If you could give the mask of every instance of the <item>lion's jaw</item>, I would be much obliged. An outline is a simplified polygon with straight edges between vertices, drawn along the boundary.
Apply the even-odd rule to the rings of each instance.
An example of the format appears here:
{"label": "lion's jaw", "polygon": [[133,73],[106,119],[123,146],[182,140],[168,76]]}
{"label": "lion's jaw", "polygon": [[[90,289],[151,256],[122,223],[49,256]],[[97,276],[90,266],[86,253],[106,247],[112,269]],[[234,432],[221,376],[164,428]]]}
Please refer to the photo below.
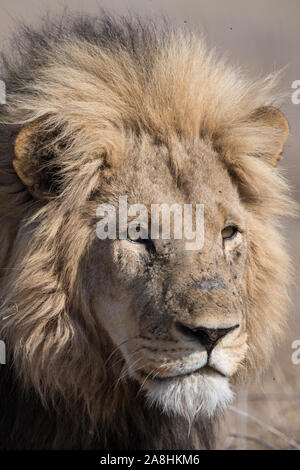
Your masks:
{"label": "lion's jaw", "polygon": [[[199,417],[212,418],[217,412],[221,412],[230,404],[234,397],[231,387],[231,383],[247,351],[246,332],[223,340],[224,345],[220,343],[209,356],[200,346],[194,345],[195,349],[192,353],[187,344],[186,351],[181,352],[185,344],[177,345],[180,352],[175,359],[171,346],[168,352],[167,343],[163,345],[158,342],[156,357],[154,352],[149,354],[141,352],[137,361],[134,352],[143,350],[142,341],[136,341],[136,347],[129,348],[127,340],[120,348],[126,361],[125,374],[138,383],[140,393],[145,393],[148,406],[156,406],[168,415],[184,417],[190,424]],[[158,349],[160,344],[162,352]]]}
{"label": "lion's jaw", "polygon": [[[120,348],[125,359],[125,374],[138,383],[140,393],[145,393],[148,406],[156,406],[164,413],[173,416],[180,416],[186,419],[190,424],[198,418],[212,418],[219,412],[223,412],[235,397],[231,387],[235,381],[236,375],[248,349],[246,331],[236,331],[220,342],[208,356],[204,348],[196,344],[176,343],[175,345],[168,342],[154,341],[152,345],[153,350],[147,351],[149,345],[142,339],[135,340],[134,345],[127,341]],[[174,352],[174,348],[178,347],[178,352]],[[139,356],[133,351],[138,351]]]}

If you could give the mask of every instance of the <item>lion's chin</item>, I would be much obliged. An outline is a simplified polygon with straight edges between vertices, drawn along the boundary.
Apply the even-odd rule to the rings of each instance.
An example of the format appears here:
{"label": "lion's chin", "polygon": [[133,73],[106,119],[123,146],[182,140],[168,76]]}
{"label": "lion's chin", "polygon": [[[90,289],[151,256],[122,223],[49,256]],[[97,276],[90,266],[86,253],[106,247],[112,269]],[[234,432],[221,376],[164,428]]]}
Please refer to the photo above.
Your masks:
{"label": "lion's chin", "polygon": [[232,402],[234,395],[230,387],[228,378],[211,369],[204,368],[199,371],[185,376],[168,378],[163,380],[150,380],[145,383],[146,394],[149,405],[158,406],[165,414],[181,416],[187,419],[190,423],[200,416],[211,418],[215,415],[217,411],[222,411]]}

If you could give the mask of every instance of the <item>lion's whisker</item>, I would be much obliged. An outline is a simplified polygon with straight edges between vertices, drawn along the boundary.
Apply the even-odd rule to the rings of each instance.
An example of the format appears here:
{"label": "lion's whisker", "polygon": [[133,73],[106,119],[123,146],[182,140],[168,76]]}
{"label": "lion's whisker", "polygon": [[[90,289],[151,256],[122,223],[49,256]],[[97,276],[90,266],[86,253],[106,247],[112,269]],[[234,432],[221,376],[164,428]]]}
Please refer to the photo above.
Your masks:
{"label": "lion's whisker", "polygon": [[[121,372],[120,375],[115,384],[114,389],[115,390],[122,380],[129,376],[129,368],[133,366],[143,359],[143,358],[139,357],[134,363],[130,365],[130,367],[126,364],[125,363],[124,367]],[[141,369],[142,367],[142,366],[138,368],[133,369],[136,371]]]}
{"label": "lion's whisker", "polygon": [[120,350],[120,346],[121,346],[131,341],[135,340],[139,338],[137,335],[136,337],[130,338],[125,340],[115,347],[115,348],[108,357],[105,362],[104,365],[105,366],[107,365],[109,361],[113,356],[115,354]]}
{"label": "lion's whisker", "polygon": [[161,364],[161,365],[157,367],[150,371],[150,372],[146,377],[140,387],[138,391],[136,396],[138,396],[142,390],[148,378],[156,372],[154,371],[157,371],[153,378],[155,378],[159,371],[159,370],[165,366],[165,364]]}
{"label": "lion's whisker", "polygon": [[[110,369],[111,369],[121,362],[123,361],[126,362],[125,358],[122,355],[122,357],[112,364],[110,365]],[[130,355],[129,357],[130,359],[137,354],[140,350],[139,348],[138,350],[134,350]]]}

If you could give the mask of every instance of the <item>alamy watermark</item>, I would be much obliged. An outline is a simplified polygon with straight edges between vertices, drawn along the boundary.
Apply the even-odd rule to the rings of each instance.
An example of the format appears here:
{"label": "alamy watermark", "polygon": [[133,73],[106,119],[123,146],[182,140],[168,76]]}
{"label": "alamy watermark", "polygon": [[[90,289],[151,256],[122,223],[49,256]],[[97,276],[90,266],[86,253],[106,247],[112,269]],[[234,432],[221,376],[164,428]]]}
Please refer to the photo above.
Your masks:
{"label": "alamy watermark", "polygon": [[293,342],[291,346],[293,350],[294,348],[295,350],[291,357],[292,363],[295,365],[300,365],[300,340],[296,340],[294,341]]}
{"label": "alamy watermark", "polygon": [[5,363],[6,365],[6,346],[4,341],[0,340],[0,364],[4,365]]}
{"label": "alamy watermark", "polygon": [[111,204],[102,204],[97,207],[96,215],[101,219],[97,224],[96,233],[99,239],[121,239],[119,240],[129,239],[133,241],[150,239],[153,240],[161,239],[168,240],[172,238],[177,239],[185,239],[185,250],[201,250],[204,243],[204,204],[175,204],[169,205],[165,203],[161,204],[151,204],[150,210],[143,204],[136,204],[128,205],[127,196],[119,196],[118,210]]}
{"label": "alamy watermark", "polygon": [[294,80],[292,84],[292,88],[296,90],[292,93],[291,99],[292,103],[297,105],[300,104],[300,80]]}
{"label": "alamy watermark", "polygon": [[6,86],[4,81],[0,80],[0,105],[6,104]]}

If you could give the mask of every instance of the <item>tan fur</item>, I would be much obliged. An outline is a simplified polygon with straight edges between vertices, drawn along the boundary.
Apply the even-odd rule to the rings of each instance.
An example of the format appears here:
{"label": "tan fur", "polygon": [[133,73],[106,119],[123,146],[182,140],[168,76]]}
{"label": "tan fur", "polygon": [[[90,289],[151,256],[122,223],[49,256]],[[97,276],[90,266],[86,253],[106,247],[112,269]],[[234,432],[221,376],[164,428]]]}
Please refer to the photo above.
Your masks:
{"label": "tan fur", "polygon": [[[158,31],[150,34],[151,41],[137,41],[135,52],[118,44],[108,48],[68,33],[55,40],[49,36],[47,48],[37,47],[34,74],[19,87],[8,89],[7,104],[0,113],[4,138],[1,143],[0,202],[1,232],[0,254],[2,338],[9,342],[15,366],[25,387],[33,387],[45,404],[63,397],[79,420],[79,408],[88,413],[93,425],[119,419],[114,415],[128,395],[133,382],[142,385],[147,375],[156,372],[161,378],[175,373],[182,362],[187,365],[203,359],[196,346],[184,343],[172,327],[174,320],[194,325],[205,324],[215,328],[240,323],[240,330],[222,341],[215,354],[215,360],[225,368],[231,383],[262,373],[269,363],[275,345],[283,335],[289,299],[290,264],[279,229],[279,216],[291,214],[294,209],[288,195],[288,186],[273,162],[277,159],[287,134],[286,121],[274,110],[275,121],[270,118],[270,106],[276,105],[278,75],[251,81],[225,62],[216,58],[194,34],[172,31],[165,35]],[[201,253],[187,253],[175,240],[170,251],[163,244],[157,245],[160,267],[147,277],[144,248],[123,241],[101,242],[96,239],[96,208],[102,201],[116,204],[118,196],[125,194],[134,203],[180,202],[204,203],[206,212],[205,227],[205,244]],[[222,252],[220,234],[229,212],[235,213],[243,226],[238,262],[236,246]],[[200,292],[195,288],[213,271],[229,286],[226,291]],[[198,283],[191,287],[191,274]],[[21,130],[14,146],[14,139]]]}

